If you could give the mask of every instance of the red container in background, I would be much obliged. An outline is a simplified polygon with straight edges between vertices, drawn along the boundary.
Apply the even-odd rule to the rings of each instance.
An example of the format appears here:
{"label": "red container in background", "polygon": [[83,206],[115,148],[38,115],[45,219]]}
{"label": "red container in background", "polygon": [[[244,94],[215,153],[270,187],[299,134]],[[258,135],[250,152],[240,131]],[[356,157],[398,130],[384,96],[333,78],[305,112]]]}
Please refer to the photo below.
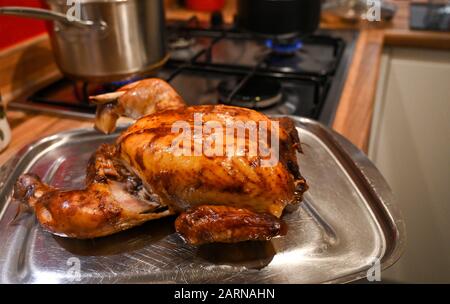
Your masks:
{"label": "red container in background", "polygon": [[[18,43],[22,41],[40,34],[46,31],[46,25],[44,21],[34,19],[0,15],[0,50]],[[0,0],[0,6],[16,6],[39,7],[44,7],[43,3],[38,0]]]}
{"label": "red container in background", "polygon": [[186,0],[186,7],[193,10],[210,12],[220,10],[224,7],[225,3],[225,0]]}

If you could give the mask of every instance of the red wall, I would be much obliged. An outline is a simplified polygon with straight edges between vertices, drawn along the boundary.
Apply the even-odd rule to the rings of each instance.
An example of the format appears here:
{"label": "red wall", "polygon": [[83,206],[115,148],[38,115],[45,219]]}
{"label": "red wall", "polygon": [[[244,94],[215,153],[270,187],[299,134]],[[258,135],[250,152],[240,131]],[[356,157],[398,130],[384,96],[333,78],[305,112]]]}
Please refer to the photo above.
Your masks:
{"label": "red wall", "polygon": [[[33,19],[10,16],[0,15],[0,50],[24,40],[42,33],[46,31],[45,22],[38,20]],[[40,0],[0,0],[0,6],[20,6],[39,7],[43,7],[43,6]]]}

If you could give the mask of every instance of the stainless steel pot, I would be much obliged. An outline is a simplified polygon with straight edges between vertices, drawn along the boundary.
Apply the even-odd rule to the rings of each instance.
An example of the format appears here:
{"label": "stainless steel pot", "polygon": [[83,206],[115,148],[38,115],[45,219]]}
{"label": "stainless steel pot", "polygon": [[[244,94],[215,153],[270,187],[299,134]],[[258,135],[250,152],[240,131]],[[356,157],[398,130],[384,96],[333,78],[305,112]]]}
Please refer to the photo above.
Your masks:
{"label": "stainless steel pot", "polygon": [[100,82],[119,80],[139,74],[145,74],[164,64],[168,57],[166,49],[163,0],[78,0],[73,2],[79,4],[79,18],[69,22],[68,15],[74,17],[70,12],[75,12],[73,4],[68,6],[68,0],[45,0],[51,10],[16,7],[0,7],[0,14],[5,14],[50,20],[54,21],[50,31],[50,36],[57,65],[65,75],[78,80]]}

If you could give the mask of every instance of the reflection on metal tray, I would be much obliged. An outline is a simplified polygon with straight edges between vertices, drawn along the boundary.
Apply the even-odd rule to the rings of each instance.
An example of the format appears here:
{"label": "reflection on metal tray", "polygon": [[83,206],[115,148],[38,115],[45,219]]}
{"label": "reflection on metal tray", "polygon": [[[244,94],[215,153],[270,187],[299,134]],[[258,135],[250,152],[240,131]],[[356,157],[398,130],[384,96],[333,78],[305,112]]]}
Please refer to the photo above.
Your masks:
{"label": "reflection on metal tray", "polygon": [[18,204],[11,198],[13,185],[18,176],[24,172],[34,172],[43,177],[45,181],[59,187],[74,188],[83,185],[86,164],[90,155],[101,142],[112,142],[116,135],[103,136],[92,130],[84,129],[61,133],[45,138],[26,148],[0,170],[0,244],[0,282],[73,282],[72,258],[80,259],[81,283],[116,282],[176,282],[199,283],[227,282],[270,283],[302,283],[347,282],[366,276],[367,269],[379,258],[383,269],[391,265],[400,257],[404,242],[404,225],[398,211],[392,203],[392,194],[381,175],[364,155],[345,139],[318,123],[307,119],[294,117],[301,138],[304,154],[298,154],[301,169],[310,186],[300,209],[283,217],[289,228],[287,235],[268,242],[249,242],[234,244],[214,244],[197,247],[186,245],[174,231],[173,217],[146,223],[139,227],[108,237],[91,240],[76,240],[57,237],[43,231],[32,215],[25,215],[12,223]]}

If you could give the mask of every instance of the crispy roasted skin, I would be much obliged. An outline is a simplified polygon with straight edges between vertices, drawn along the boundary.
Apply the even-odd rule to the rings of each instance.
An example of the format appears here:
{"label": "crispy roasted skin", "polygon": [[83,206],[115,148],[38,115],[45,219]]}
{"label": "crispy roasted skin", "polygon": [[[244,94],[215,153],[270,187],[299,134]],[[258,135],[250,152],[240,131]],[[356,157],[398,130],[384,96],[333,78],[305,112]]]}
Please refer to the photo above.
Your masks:
{"label": "crispy roasted skin", "polygon": [[[298,170],[296,151],[301,147],[297,135],[293,136],[282,127],[289,124],[287,119],[280,122],[280,161],[273,166],[262,166],[260,155],[250,156],[246,153],[242,156],[230,155],[209,157],[205,152],[198,156],[175,155],[171,147],[179,134],[171,131],[171,126],[178,121],[185,121],[194,129],[194,113],[202,113],[204,122],[217,121],[223,126],[231,122],[265,122],[269,127],[272,122],[267,116],[249,109],[221,105],[190,106],[180,110],[171,110],[143,117],[122,134],[117,141],[120,156],[148,186],[152,192],[160,196],[163,202],[178,211],[183,211],[199,205],[224,205],[264,212],[280,217],[286,205],[301,199],[301,195],[305,189],[305,183]],[[238,132],[224,136],[222,151],[226,151],[226,145],[232,135],[235,144],[238,140]],[[245,140],[247,150],[251,139],[247,134]],[[204,143],[209,135],[204,132],[201,139]],[[193,143],[191,149],[195,148]]]}
{"label": "crispy roasted skin", "polygon": [[83,239],[99,237],[115,233],[139,225],[147,221],[163,217],[174,213],[166,206],[160,205],[158,201],[144,194],[142,186],[139,180],[120,165],[118,160],[113,159],[115,152],[114,146],[103,145],[97,151],[92,158],[88,167],[87,178],[87,186],[84,190],[61,191],[43,183],[38,176],[31,174],[22,175],[17,181],[14,192],[15,198],[27,203],[34,211],[38,220],[45,229],[57,235]]}
{"label": "crispy roasted skin", "polygon": [[[265,240],[283,233],[281,216],[286,206],[299,203],[308,186],[299,171],[296,153],[301,151],[300,143],[294,123],[289,118],[270,119],[265,115],[249,109],[220,105],[199,106],[187,107],[179,95],[165,82],[159,79],[147,79],[125,86],[118,92],[94,97],[99,106],[96,119],[96,128],[106,134],[112,131],[119,116],[143,117],[121,134],[114,145],[102,145],[90,160],[87,171],[86,188],[81,190],[64,191],[45,185],[36,175],[24,174],[16,183],[15,196],[34,210],[41,225],[54,234],[78,238],[93,238],[118,232],[157,218],[181,212],[175,226],[188,242],[195,244],[214,242],[236,242],[248,240]],[[203,143],[203,151],[197,151],[195,144],[191,143],[190,152],[196,151],[199,155],[181,155],[175,152],[173,144],[180,135],[172,129],[174,123],[183,121],[189,130],[194,130],[194,117],[200,114],[203,123],[215,121],[223,128],[224,141],[204,146],[210,139],[208,131],[193,135],[197,142]],[[228,123],[265,123],[269,135],[265,142],[274,154],[270,139],[275,120],[279,123],[279,160],[269,166],[262,165],[269,158],[258,150],[254,156],[248,153],[255,141],[249,132],[224,132]],[[226,144],[240,141],[244,143],[241,155],[228,154]],[[213,155],[218,148],[226,153],[222,156]],[[219,129],[216,124],[210,131]]]}
{"label": "crispy roasted skin", "polygon": [[204,205],[195,208],[180,215],[176,220],[175,225],[177,232],[181,234],[190,244],[197,245],[216,242],[229,243],[252,240],[264,241],[286,233],[286,226],[281,220],[271,214],[263,213],[258,213],[245,209],[226,206],[208,206]]}

